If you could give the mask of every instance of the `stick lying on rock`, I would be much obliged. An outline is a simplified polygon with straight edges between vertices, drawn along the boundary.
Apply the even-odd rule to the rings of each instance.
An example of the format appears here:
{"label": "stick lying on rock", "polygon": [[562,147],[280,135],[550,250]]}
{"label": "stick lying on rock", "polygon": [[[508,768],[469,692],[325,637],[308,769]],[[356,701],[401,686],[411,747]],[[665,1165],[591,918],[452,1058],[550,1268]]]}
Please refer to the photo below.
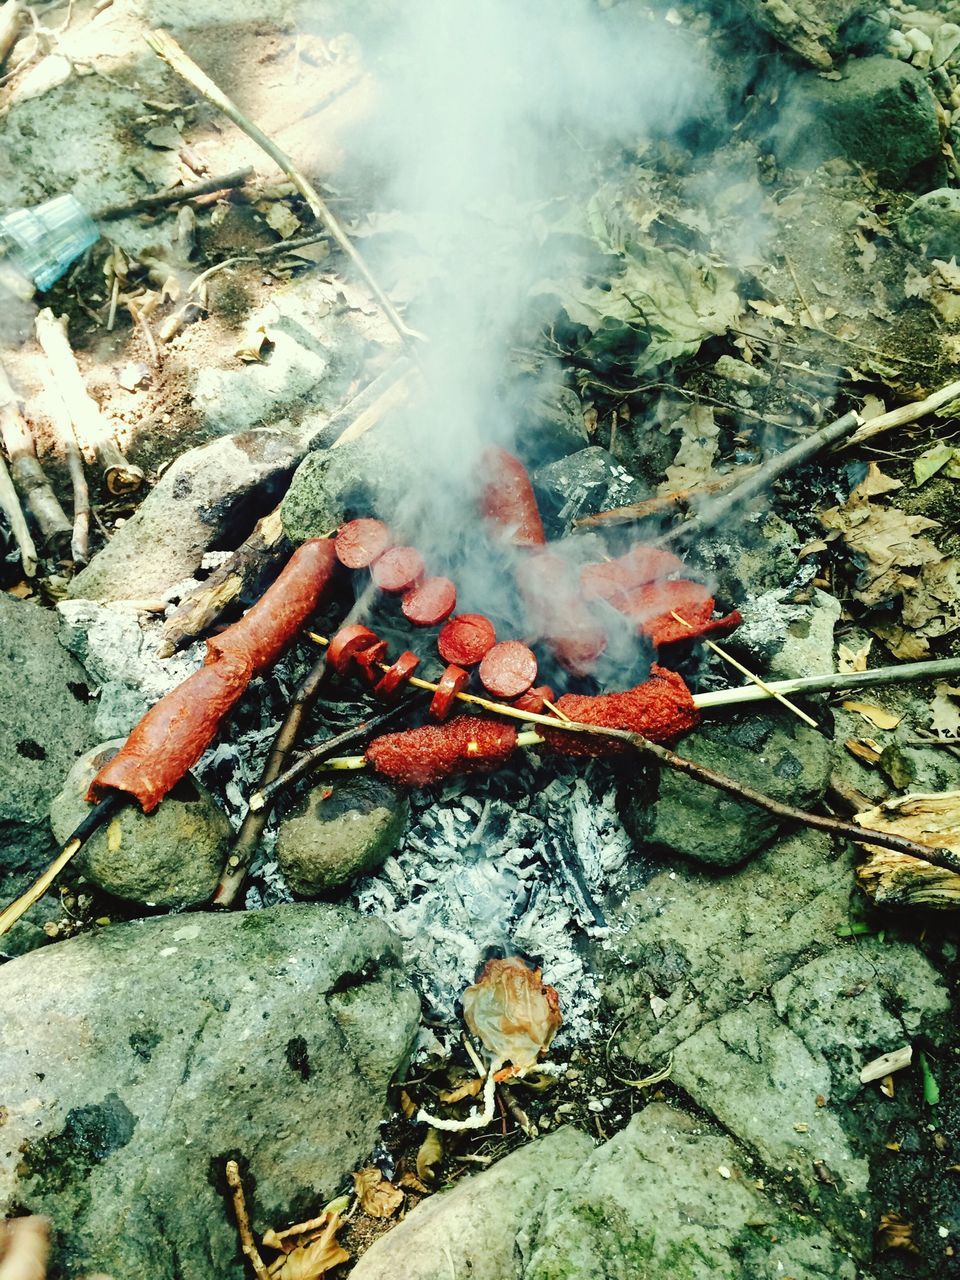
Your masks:
{"label": "stick lying on rock", "polygon": [[71,524],[45,475],[37,457],[33,435],[23,413],[23,403],[10,384],[2,364],[0,364],[0,436],[10,462],[10,469],[15,485],[23,496],[45,542],[58,553],[70,543]]}
{"label": "stick lying on rock", "polygon": [[176,186],[148,195],[136,198],[128,202],[105,206],[92,215],[97,221],[121,218],[138,213],[161,209],[206,195],[242,187],[255,173],[253,165],[222,175],[216,175],[193,184]]}

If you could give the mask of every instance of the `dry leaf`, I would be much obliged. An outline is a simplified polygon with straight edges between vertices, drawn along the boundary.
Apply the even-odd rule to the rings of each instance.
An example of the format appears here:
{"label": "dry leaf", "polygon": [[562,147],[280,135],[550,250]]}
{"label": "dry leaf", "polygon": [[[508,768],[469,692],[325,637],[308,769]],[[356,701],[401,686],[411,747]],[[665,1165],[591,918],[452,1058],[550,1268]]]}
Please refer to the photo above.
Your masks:
{"label": "dry leaf", "polygon": [[235,357],[244,363],[262,363],[273,349],[275,345],[266,326],[262,324],[247,333],[242,341],[241,345],[234,353]]}
{"label": "dry leaf", "polygon": [[960,737],[960,703],[954,700],[960,697],[960,687],[941,682],[935,686],[935,695],[930,704],[930,729],[936,734],[949,737]]}
{"label": "dry leaf", "polygon": [[410,1120],[414,1119],[418,1111],[418,1107],[405,1089],[401,1089],[399,1093],[399,1108],[405,1119]]}
{"label": "dry leaf", "polygon": [[352,1175],[357,1196],[364,1211],[370,1216],[376,1218],[389,1218],[399,1209],[403,1202],[403,1192],[384,1177],[381,1171],[373,1165]]}
{"label": "dry leaf", "polygon": [[748,300],[748,305],[761,316],[770,319],[778,320],[786,325],[791,326],[797,324],[792,312],[783,304],[774,304],[761,300]]}
{"label": "dry leaf", "polygon": [[494,959],[487,963],[477,983],[466,989],[463,996],[464,1018],[470,1030],[478,1036],[496,1063],[510,1062],[520,1069],[534,1064],[541,1053],[545,1051],[562,1022],[556,990],[542,983],[540,969],[531,969],[517,956],[501,960]]}
{"label": "dry leaf", "polygon": [[425,1184],[430,1184],[434,1182],[437,1172],[437,1168],[443,1157],[443,1147],[442,1136],[437,1129],[430,1127],[418,1151],[416,1159],[416,1170],[418,1178]]}
{"label": "dry leaf", "polygon": [[713,465],[718,451],[719,427],[715,422],[713,407],[696,405],[674,423],[674,429],[679,426],[683,435],[673,462],[665,471],[665,479],[658,487],[658,493],[672,493],[699,485],[713,476]]}
{"label": "dry leaf", "polygon": [[882,1251],[900,1249],[914,1253],[920,1252],[913,1240],[913,1224],[905,1220],[900,1214],[888,1212],[881,1215],[879,1222],[877,1234],[877,1246]]}
{"label": "dry leaf", "polygon": [[960,854],[960,790],[938,793],[912,793],[885,801],[879,805],[855,815],[855,819],[860,825],[901,835],[925,845],[951,849]]}
{"label": "dry leaf", "polygon": [[872,644],[872,640],[868,639],[863,647],[858,650],[854,650],[841,643],[838,647],[838,655],[837,666],[840,673],[862,672],[867,670],[867,661]]}
{"label": "dry leaf", "polygon": [[320,1217],[279,1232],[268,1230],[262,1238],[263,1246],[282,1250],[282,1256],[270,1265],[270,1275],[277,1280],[319,1280],[334,1268],[349,1260],[351,1255],[336,1241],[336,1234],[344,1223],[340,1220],[345,1198],[340,1198],[335,1209],[329,1206]]}
{"label": "dry leaf", "polygon": [[408,1171],[403,1174],[398,1181],[398,1185],[403,1188],[415,1191],[421,1194],[429,1194],[430,1190],[416,1175]]}
{"label": "dry leaf", "polygon": [[26,581],[22,581],[7,589],[6,593],[20,599],[28,599],[33,593],[32,589]]}
{"label": "dry leaf", "polygon": [[857,713],[880,730],[892,730],[899,724],[903,716],[890,713],[883,708],[872,704],[856,701],[844,701],[842,705],[843,709]]}
{"label": "dry leaf", "polygon": [[480,1078],[473,1078],[452,1089],[440,1092],[438,1096],[440,1101],[446,1104],[452,1104],[469,1097],[478,1097],[483,1089],[484,1081]]}
{"label": "dry leaf", "polygon": [[876,636],[884,642],[895,657],[910,661],[920,660],[928,656],[930,651],[929,643],[922,636],[918,636],[898,624],[875,624],[871,629]]}
{"label": "dry leaf", "polygon": [[872,766],[879,764],[882,752],[877,743],[867,740],[847,739],[844,745],[855,757]]}
{"label": "dry leaf", "polygon": [[903,487],[901,482],[884,474],[876,463],[871,461],[868,465],[867,475],[854,489],[851,493],[851,499],[863,499],[881,495],[885,493],[897,490]]}
{"label": "dry leaf", "polygon": [[284,239],[288,239],[300,229],[301,223],[294,213],[283,202],[272,202],[266,214],[265,222]]}

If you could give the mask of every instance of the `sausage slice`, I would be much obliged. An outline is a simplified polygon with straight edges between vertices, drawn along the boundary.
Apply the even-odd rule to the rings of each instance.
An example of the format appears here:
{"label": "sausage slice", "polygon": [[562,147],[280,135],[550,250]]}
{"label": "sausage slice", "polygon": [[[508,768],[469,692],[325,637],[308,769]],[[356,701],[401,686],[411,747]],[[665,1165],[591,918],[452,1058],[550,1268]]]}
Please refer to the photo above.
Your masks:
{"label": "sausage slice", "polygon": [[430,703],[429,712],[432,718],[442,721],[447,718],[454,704],[457,695],[468,684],[470,677],[468,672],[455,664],[450,664],[446,668],[439,682],[438,687]]}
{"label": "sausage slice", "polygon": [[420,626],[434,626],[446,620],[452,613],[456,604],[456,589],[454,583],[446,577],[430,577],[404,595],[401,604],[403,614],[413,623]]}
{"label": "sausage slice", "polygon": [[489,692],[498,698],[511,699],[525,693],[533,684],[537,675],[537,660],[532,651],[519,641],[506,641],[495,645],[487,652],[480,664],[479,672],[481,681]]}
{"label": "sausage slice", "polygon": [[477,614],[464,614],[453,618],[442,628],[437,640],[438,650],[445,662],[467,667],[476,665],[496,643],[495,627],[485,616]]}
{"label": "sausage slice", "polygon": [[414,673],[420,661],[419,657],[411,651],[404,651],[383,676],[374,688],[375,695],[385,700],[391,699],[394,695],[407,681]]}
{"label": "sausage slice", "polygon": [[354,570],[370,567],[390,546],[392,541],[389,529],[384,523],[376,519],[360,518],[344,524],[340,529],[335,540],[335,548],[337,557],[344,566]]}
{"label": "sausage slice", "polygon": [[392,548],[384,552],[371,567],[371,572],[374,582],[381,590],[393,594],[397,594],[409,591],[423,577],[425,566],[420,553],[411,547],[402,546]]}

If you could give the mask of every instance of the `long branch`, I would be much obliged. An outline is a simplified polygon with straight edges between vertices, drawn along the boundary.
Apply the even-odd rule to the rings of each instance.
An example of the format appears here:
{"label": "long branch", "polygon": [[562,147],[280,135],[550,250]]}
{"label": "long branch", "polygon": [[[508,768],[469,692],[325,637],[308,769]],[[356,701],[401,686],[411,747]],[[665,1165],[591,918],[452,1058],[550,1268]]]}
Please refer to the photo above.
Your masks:
{"label": "long branch", "polygon": [[193,184],[179,186],[136,198],[127,202],[105,206],[91,216],[98,221],[120,218],[185,202],[198,197],[240,187],[254,175],[254,166],[247,166],[223,175],[215,175]]}

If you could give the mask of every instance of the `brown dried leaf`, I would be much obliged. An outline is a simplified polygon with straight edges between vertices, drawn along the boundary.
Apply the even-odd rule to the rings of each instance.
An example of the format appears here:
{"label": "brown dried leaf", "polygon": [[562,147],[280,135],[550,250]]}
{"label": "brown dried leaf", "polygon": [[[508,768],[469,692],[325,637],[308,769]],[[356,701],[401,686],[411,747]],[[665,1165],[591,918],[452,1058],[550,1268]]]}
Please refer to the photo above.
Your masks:
{"label": "brown dried leaf", "polygon": [[856,757],[872,767],[878,764],[882,753],[876,744],[868,740],[847,739],[844,744],[847,750]]}
{"label": "brown dried leaf", "polygon": [[867,670],[867,661],[872,645],[872,641],[868,639],[865,645],[860,650],[854,650],[841,643],[838,647],[837,669],[841,673],[862,672]]}
{"label": "brown dried leaf", "polygon": [[930,728],[935,734],[951,737],[960,736],[960,702],[954,700],[960,698],[960,686],[952,686],[945,682],[935,685],[935,695],[930,704]]}
{"label": "brown dried leaf", "polygon": [[928,656],[930,651],[929,642],[921,636],[916,635],[898,624],[887,623],[875,625],[871,629],[876,636],[884,642],[895,657],[910,661],[919,660]]}
{"label": "brown dried leaf", "polygon": [[904,1219],[901,1215],[893,1212],[888,1212],[881,1215],[877,1232],[877,1247],[882,1251],[887,1251],[899,1249],[915,1253],[920,1252],[913,1240],[913,1224]]}
{"label": "brown dried leaf", "polygon": [[556,990],[542,983],[540,969],[531,970],[520,957],[488,961],[477,983],[468,988],[463,995],[464,1017],[469,1029],[479,1037],[496,1063],[510,1062],[520,1069],[534,1064],[541,1053],[545,1051],[562,1022]]}
{"label": "brown dried leaf", "polygon": [[[319,1280],[336,1267],[349,1260],[351,1255],[336,1241],[336,1234],[342,1225],[339,1211],[332,1212],[328,1210],[316,1223],[323,1223],[318,1231],[309,1233],[309,1239],[287,1252],[271,1266],[270,1273],[277,1280]],[[267,1238],[272,1234],[267,1232],[263,1239],[265,1246],[286,1248],[287,1244],[275,1245]],[[292,1234],[298,1229],[294,1228],[284,1233],[272,1233],[279,1240]],[[301,1225],[309,1227],[313,1223]]]}
{"label": "brown dried leaf", "polygon": [[405,1089],[401,1089],[399,1093],[399,1097],[398,1101],[400,1110],[406,1120],[414,1120],[419,1108]]}
{"label": "brown dried leaf", "polygon": [[713,407],[694,405],[673,425],[681,427],[682,437],[672,464],[666,468],[664,481],[658,486],[658,494],[671,493],[693,487],[713,478],[713,465],[717,454],[720,427],[715,423]]}
{"label": "brown dried leaf", "polygon": [[370,1166],[352,1175],[357,1196],[364,1211],[370,1216],[376,1218],[389,1218],[402,1206],[404,1197],[402,1191],[385,1178],[380,1170],[374,1166]]}
{"label": "brown dried leaf", "polygon": [[442,1091],[438,1094],[439,1100],[446,1104],[452,1104],[469,1097],[478,1097],[483,1089],[484,1081],[480,1078],[473,1078],[467,1080],[453,1089]]}
{"label": "brown dried leaf", "polygon": [[436,1177],[437,1168],[443,1157],[443,1145],[441,1132],[431,1127],[428,1131],[418,1151],[416,1161],[416,1170],[418,1178],[425,1184],[432,1184]]}
{"label": "brown dried leaf", "polygon": [[422,1181],[411,1172],[406,1172],[399,1179],[398,1185],[406,1189],[412,1190],[422,1194],[430,1194],[430,1189]]}
{"label": "brown dried leaf", "polygon": [[847,700],[842,703],[843,709],[856,713],[881,730],[892,730],[899,724],[903,716],[892,713],[877,705],[856,701]]}

